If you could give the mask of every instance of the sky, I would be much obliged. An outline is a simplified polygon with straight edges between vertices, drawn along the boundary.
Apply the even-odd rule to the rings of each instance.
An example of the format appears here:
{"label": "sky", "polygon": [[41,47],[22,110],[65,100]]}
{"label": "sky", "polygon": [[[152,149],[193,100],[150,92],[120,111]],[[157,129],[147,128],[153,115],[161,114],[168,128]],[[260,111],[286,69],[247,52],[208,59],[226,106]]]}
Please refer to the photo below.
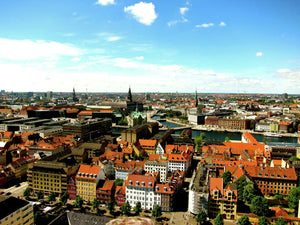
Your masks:
{"label": "sky", "polygon": [[133,92],[162,92],[213,93],[277,93],[300,94],[300,0],[292,0],[154,0],[150,1],[130,0],[55,0],[48,1],[26,0],[2,0],[0,4],[0,58],[1,90],[18,92],[35,91],[72,92],[73,86],[77,92],[127,92],[130,86]]}

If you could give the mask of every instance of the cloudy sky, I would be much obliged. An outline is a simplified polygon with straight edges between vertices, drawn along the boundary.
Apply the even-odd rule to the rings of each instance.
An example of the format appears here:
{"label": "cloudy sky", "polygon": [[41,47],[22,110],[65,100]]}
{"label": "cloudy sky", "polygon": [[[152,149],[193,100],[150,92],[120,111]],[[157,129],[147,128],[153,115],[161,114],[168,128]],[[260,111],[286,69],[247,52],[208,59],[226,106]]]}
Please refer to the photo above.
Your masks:
{"label": "cloudy sky", "polygon": [[56,0],[49,1],[33,0],[2,0],[0,4],[0,70],[1,78],[0,89],[8,91],[72,91],[73,87],[79,92],[126,92],[130,85],[133,92],[193,92],[197,89],[201,93],[213,92],[218,93],[279,93],[300,94],[300,0],[187,0],[154,0],[150,1],[130,0]]}

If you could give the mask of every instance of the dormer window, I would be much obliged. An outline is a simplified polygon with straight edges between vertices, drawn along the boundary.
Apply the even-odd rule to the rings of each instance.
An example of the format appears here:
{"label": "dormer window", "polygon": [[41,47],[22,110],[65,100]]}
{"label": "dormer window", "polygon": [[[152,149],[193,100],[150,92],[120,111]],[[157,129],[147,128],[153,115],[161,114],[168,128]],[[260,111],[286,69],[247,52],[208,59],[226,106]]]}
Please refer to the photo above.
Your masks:
{"label": "dormer window", "polygon": [[271,177],[274,177],[274,174],[271,174]]}
{"label": "dormer window", "polygon": [[130,179],[129,181],[129,185],[132,185],[132,181]]}
{"label": "dormer window", "polygon": [[148,186],[149,184],[149,187],[152,187],[152,182],[149,182]]}
{"label": "dormer window", "polygon": [[258,176],[262,176],[261,172],[260,174],[259,172]]}
{"label": "dormer window", "polygon": [[265,177],[268,177],[268,174],[265,174]]}
{"label": "dormer window", "polygon": [[145,182],[142,182],[141,185],[144,186],[145,186]]}
{"label": "dormer window", "polygon": [[164,191],[166,192],[167,191],[167,187],[164,187]]}
{"label": "dormer window", "polygon": [[136,185],[139,185],[139,181],[136,181]]}
{"label": "dormer window", "polygon": [[281,177],[278,173],[277,178],[281,178]]}

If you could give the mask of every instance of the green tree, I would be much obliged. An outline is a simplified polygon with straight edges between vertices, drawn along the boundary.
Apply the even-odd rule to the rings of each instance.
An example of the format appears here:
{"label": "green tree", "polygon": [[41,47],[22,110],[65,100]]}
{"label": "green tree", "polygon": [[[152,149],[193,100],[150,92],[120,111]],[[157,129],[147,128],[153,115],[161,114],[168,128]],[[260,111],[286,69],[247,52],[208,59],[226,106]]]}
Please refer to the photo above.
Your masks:
{"label": "green tree", "polygon": [[151,213],[153,217],[157,218],[161,216],[162,214],[161,207],[159,205],[155,205]]}
{"label": "green tree", "polygon": [[277,200],[283,200],[284,198],[282,194],[277,193],[276,195],[275,193],[274,199]]}
{"label": "green tree", "polygon": [[200,223],[200,225],[205,224],[207,220],[207,215],[205,211],[200,211],[197,215],[195,219],[197,223]]}
{"label": "green tree", "polygon": [[115,202],[111,200],[110,200],[107,205],[107,209],[108,209],[110,214],[113,215],[114,214],[115,206]]}
{"label": "green tree", "polygon": [[52,191],[49,195],[47,200],[49,203],[55,201],[56,197],[55,193],[53,192]]}
{"label": "green tree", "polygon": [[217,225],[224,225],[224,222],[222,214],[219,213],[214,220],[214,224]]}
{"label": "green tree", "polygon": [[140,215],[139,214],[142,210],[141,203],[139,202],[137,202],[134,208],[135,209],[133,209],[136,214],[136,215]]}
{"label": "green tree", "polygon": [[66,204],[69,197],[67,192],[65,192],[61,195],[60,200],[63,206],[64,205]]}
{"label": "green tree", "polygon": [[260,216],[262,217],[259,217],[258,225],[268,225],[269,224],[266,217],[264,216]]}
{"label": "green tree", "polygon": [[224,187],[228,185],[226,184],[229,184],[232,180],[232,176],[231,172],[227,170],[227,171],[222,174],[221,178],[223,178]]}
{"label": "green tree", "polygon": [[199,151],[200,151],[204,140],[206,136],[205,133],[201,133],[200,136],[195,137],[194,142],[196,146],[196,150]]}
{"label": "green tree", "polygon": [[240,177],[235,183],[237,187],[238,196],[238,200],[244,201],[242,200],[244,200],[243,197],[244,188],[248,183],[246,179],[246,176],[244,175]]}
{"label": "green tree", "polygon": [[291,156],[289,159],[289,161],[299,161],[299,158],[296,156]]}
{"label": "green tree", "polygon": [[300,199],[300,186],[298,187],[297,187],[291,190],[289,194],[287,199],[288,201],[288,205],[290,209],[295,209],[296,213],[297,216],[298,208],[298,203]]}
{"label": "green tree", "polygon": [[115,186],[122,186],[124,181],[123,179],[117,178],[115,181]]}
{"label": "green tree", "polygon": [[44,193],[40,191],[38,192],[37,193],[37,199],[40,200],[44,198]]}
{"label": "green tree", "polygon": [[82,198],[80,196],[76,196],[75,203],[74,202],[74,207],[78,208],[82,208],[83,202]]}
{"label": "green tree", "polygon": [[230,138],[227,136],[226,135],[225,142],[230,142]]}
{"label": "green tree", "polygon": [[92,203],[92,208],[93,210],[97,209],[99,205],[99,202],[95,197]]}
{"label": "green tree", "polygon": [[129,202],[127,200],[123,206],[122,205],[120,209],[122,213],[122,214],[129,215],[130,211],[131,211],[131,207]]}
{"label": "green tree", "polygon": [[257,196],[252,199],[250,207],[251,212],[259,216],[267,216],[269,212],[269,204],[267,199],[263,197],[259,196]]}
{"label": "green tree", "polygon": [[275,225],[287,225],[288,224],[286,220],[285,220],[281,217],[276,221]]}
{"label": "green tree", "polygon": [[27,200],[28,199],[30,195],[32,190],[30,188],[26,188],[23,193],[23,198],[24,196]]}
{"label": "green tree", "polygon": [[243,194],[243,198],[244,202],[249,203],[251,203],[252,199],[257,195],[256,191],[252,183],[248,183],[244,188]]}
{"label": "green tree", "polygon": [[238,221],[239,225],[251,225],[250,220],[249,222],[249,217],[246,215],[244,215],[241,217],[240,218]]}

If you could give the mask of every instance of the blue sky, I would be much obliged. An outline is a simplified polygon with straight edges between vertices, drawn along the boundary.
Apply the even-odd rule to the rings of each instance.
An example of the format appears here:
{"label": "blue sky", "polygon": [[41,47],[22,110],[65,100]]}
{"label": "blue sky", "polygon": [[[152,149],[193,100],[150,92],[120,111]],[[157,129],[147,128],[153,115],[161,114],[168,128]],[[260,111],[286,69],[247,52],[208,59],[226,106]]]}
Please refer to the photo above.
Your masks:
{"label": "blue sky", "polygon": [[300,2],[296,0],[229,0],[155,0],[151,1],[119,0],[67,0],[61,1],[11,0],[9,1],[0,1],[0,72],[2,77],[1,88],[7,91],[72,91],[73,87],[79,92],[126,92],[130,85],[133,92],[193,92],[197,89],[201,93],[281,93],[300,94]]}

